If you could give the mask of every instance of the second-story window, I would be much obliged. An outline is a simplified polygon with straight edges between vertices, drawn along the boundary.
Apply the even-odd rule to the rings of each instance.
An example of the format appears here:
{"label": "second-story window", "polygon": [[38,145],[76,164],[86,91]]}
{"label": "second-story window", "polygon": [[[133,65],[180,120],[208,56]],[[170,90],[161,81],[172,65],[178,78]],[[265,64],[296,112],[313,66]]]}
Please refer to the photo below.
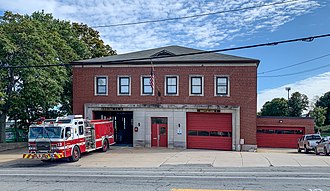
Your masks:
{"label": "second-story window", "polygon": [[166,95],[177,95],[178,93],[178,77],[176,76],[167,76],[166,79]]}
{"label": "second-story window", "polygon": [[96,87],[95,92],[96,95],[106,95],[108,94],[107,89],[107,84],[108,78],[105,76],[97,76],[95,79],[95,83]]}
{"label": "second-story window", "polygon": [[130,77],[126,76],[124,77],[120,77],[118,78],[119,84],[119,95],[130,95]]}
{"label": "second-story window", "polygon": [[216,86],[215,88],[216,90],[216,95],[223,96],[225,96],[229,94],[228,89],[228,77],[219,76],[217,77],[216,78],[216,84],[215,82]]}
{"label": "second-story window", "polygon": [[151,95],[153,94],[153,90],[150,82],[150,77],[142,77],[142,94],[147,95]]}
{"label": "second-story window", "polygon": [[203,77],[201,76],[191,76],[190,79],[190,94],[193,95],[203,95]]}

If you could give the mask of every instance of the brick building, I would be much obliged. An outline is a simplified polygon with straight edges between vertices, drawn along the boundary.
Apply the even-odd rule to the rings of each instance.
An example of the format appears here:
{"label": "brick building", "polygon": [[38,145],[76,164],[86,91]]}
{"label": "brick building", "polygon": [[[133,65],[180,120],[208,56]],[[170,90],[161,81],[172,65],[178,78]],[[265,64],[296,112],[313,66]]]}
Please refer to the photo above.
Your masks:
{"label": "brick building", "polygon": [[216,53],[200,54],[194,54],[202,51],[178,46],[165,47],[118,55],[79,61],[73,63],[73,114],[81,114],[90,119],[110,118],[114,119],[116,130],[116,143],[148,147],[166,147],[199,148],[229,150],[246,150],[257,147],[256,123],[257,119],[257,74],[258,60]]}
{"label": "brick building", "polygon": [[263,116],[257,116],[257,139],[258,147],[289,148],[297,148],[297,141],[302,135],[307,134],[314,134],[314,122],[313,118],[305,117],[285,117]]}

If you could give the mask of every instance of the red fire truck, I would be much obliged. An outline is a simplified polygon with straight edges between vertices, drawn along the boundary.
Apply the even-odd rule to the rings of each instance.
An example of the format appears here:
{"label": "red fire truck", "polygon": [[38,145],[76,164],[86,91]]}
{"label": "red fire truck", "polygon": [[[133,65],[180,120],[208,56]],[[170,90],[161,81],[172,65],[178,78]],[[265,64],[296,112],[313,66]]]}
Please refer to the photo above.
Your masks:
{"label": "red fire truck", "polygon": [[55,120],[43,120],[31,125],[29,128],[28,141],[29,153],[23,154],[23,158],[38,159],[45,161],[63,158],[67,158],[73,162],[78,161],[81,156],[81,153],[88,152],[96,150],[100,150],[104,152],[108,150],[109,146],[114,144],[114,135],[113,122],[108,120],[89,120],[83,119],[82,115],[70,115],[66,117],[59,117]]}

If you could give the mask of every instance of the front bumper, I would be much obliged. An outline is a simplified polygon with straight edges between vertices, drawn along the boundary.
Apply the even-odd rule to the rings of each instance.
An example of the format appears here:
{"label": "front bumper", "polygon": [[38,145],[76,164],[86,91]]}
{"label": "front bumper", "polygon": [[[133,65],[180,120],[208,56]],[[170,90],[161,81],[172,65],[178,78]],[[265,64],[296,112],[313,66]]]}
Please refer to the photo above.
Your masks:
{"label": "front bumper", "polygon": [[25,153],[24,155],[23,153],[23,158],[28,159],[39,159],[44,160],[53,159],[57,159],[64,158],[64,154],[62,153]]}

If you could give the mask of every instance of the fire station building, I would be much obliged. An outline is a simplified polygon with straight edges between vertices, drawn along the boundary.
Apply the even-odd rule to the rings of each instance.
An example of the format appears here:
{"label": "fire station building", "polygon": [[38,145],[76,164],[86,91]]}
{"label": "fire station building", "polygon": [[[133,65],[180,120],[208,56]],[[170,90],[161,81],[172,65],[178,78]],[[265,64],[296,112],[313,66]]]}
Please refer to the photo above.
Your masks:
{"label": "fire station building", "polygon": [[113,118],[115,126],[116,143],[140,147],[196,148],[207,149],[232,150],[248,150],[257,148],[257,141],[263,141],[263,133],[267,134],[269,127],[288,130],[293,127],[303,131],[287,131],[297,136],[310,131],[311,127],[304,123],[297,126],[291,125],[284,127],[285,123],[278,124],[278,120],[287,121],[287,119],[262,120],[257,129],[257,100],[257,69],[259,60],[216,53],[198,54],[201,50],[194,49],[178,46],[169,46],[119,55],[77,61],[73,63],[73,114],[83,114],[85,118],[94,119],[100,119]]}

